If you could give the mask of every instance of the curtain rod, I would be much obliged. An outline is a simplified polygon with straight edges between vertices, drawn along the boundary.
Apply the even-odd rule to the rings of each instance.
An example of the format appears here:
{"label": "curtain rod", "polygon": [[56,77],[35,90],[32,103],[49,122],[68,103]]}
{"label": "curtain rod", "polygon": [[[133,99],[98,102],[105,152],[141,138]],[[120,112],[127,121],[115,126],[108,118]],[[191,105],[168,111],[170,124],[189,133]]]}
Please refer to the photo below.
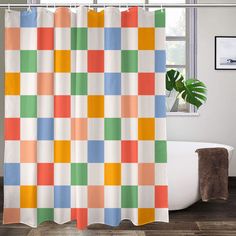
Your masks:
{"label": "curtain rod", "polygon": [[184,8],[194,8],[215,7],[236,7],[236,3],[230,4],[231,3],[221,4],[162,4],[158,3],[154,4],[135,3],[119,4],[113,3],[115,4],[109,3],[104,3],[106,4],[100,3],[94,3],[96,4],[90,3],[92,4],[87,3],[83,4],[75,3],[56,3],[54,4],[51,3],[47,4],[0,4],[0,8],[16,8],[35,7],[73,7],[84,6],[94,8],[115,7],[120,7],[124,8],[138,6],[138,7],[157,8]]}

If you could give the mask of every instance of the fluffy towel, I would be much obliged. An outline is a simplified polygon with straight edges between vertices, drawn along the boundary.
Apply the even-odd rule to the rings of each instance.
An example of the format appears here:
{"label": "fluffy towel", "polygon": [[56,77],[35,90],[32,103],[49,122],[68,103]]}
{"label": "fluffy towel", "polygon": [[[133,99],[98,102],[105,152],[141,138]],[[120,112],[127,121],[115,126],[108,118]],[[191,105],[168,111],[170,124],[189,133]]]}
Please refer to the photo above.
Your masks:
{"label": "fluffy towel", "polygon": [[227,200],[228,196],[228,153],[227,149],[223,148],[205,148],[201,149],[197,149],[196,152],[198,153],[199,161],[199,176],[200,192],[202,201],[208,201],[212,199],[220,199]]}

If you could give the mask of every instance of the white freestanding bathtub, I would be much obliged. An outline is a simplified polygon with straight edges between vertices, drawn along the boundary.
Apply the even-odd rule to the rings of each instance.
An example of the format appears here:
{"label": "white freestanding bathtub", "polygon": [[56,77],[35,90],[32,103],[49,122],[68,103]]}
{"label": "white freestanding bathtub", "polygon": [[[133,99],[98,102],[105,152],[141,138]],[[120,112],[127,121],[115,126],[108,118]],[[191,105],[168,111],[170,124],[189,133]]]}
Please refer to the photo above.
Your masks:
{"label": "white freestanding bathtub", "polygon": [[200,148],[223,147],[227,149],[229,153],[229,164],[232,157],[234,148],[226,145],[213,143],[194,142],[176,141],[167,141],[168,159],[168,182],[169,188],[168,192],[169,196],[169,210],[178,210],[183,209],[188,207],[199,200],[200,200],[199,188],[198,169],[198,157],[196,152],[195,154],[196,149]]}

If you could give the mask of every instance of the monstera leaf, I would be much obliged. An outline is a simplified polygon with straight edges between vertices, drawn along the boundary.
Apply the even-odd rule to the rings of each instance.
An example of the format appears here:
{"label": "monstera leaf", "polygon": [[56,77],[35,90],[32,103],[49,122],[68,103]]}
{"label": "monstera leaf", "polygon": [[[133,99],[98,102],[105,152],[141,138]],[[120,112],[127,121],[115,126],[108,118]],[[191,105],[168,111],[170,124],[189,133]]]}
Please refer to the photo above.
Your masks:
{"label": "monstera leaf", "polygon": [[[167,70],[166,77],[166,88],[168,91],[172,91],[174,89],[179,92],[178,87],[180,87],[184,84],[183,83],[184,77],[183,76],[179,71],[172,69],[168,71]],[[178,83],[178,86],[177,85]]]}

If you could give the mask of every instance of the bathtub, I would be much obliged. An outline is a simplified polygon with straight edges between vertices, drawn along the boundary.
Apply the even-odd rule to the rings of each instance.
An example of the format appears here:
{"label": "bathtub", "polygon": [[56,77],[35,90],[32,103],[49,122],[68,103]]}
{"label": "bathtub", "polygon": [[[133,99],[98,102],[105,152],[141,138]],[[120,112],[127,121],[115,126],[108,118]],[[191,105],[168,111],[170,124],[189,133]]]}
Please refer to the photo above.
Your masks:
{"label": "bathtub", "polygon": [[200,148],[223,147],[227,149],[229,153],[229,164],[232,157],[234,148],[226,145],[213,143],[194,142],[176,141],[168,141],[167,145],[168,153],[168,174],[169,196],[169,210],[178,210],[186,208],[200,200],[199,188],[198,169],[198,157],[196,152],[195,154],[196,149]]}

